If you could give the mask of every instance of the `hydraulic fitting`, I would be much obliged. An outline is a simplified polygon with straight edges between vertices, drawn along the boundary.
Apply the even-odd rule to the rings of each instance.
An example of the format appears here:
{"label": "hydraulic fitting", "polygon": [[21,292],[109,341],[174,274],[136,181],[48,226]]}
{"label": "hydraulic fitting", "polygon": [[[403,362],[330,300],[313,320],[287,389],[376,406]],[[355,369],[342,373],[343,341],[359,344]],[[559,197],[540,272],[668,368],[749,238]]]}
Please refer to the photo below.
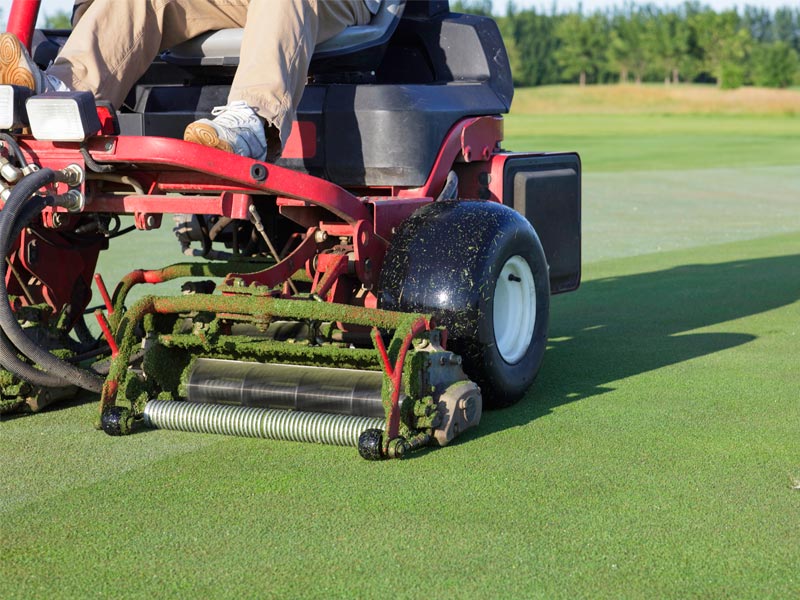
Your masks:
{"label": "hydraulic fitting", "polygon": [[22,170],[13,165],[4,157],[0,157],[0,176],[6,181],[13,184],[22,177]]}
{"label": "hydraulic fitting", "polygon": [[70,212],[81,212],[85,208],[86,200],[83,193],[76,189],[72,189],[65,193],[54,197],[54,205],[65,208]]}
{"label": "hydraulic fitting", "polygon": [[64,182],[71,187],[76,187],[81,185],[85,179],[85,173],[82,167],[77,164],[71,164],[60,171],[64,178]]}

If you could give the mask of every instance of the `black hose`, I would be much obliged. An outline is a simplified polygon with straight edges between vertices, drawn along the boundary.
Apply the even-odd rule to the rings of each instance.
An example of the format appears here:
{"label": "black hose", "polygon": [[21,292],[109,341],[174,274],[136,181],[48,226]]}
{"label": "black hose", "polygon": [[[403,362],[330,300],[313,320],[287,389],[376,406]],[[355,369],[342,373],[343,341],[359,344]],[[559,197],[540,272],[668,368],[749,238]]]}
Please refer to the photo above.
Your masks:
{"label": "black hose", "polygon": [[[62,380],[94,392],[101,392],[104,380],[87,371],[64,362],[36,344],[28,337],[17,321],[10,306],[5,279],[7,271],[6,257],[8,246],[4,246],[4,251],[0,265],[0,326],[12,344],[31,360],[43,368],[46,373],[44,378],[37,374],[37,381],[29,380],[39,385],[53,386],[52,380]],[[60,174],[53,170],[45,168],[26,177],[15,186],[0,215],[0,240],[8,240],[17,226],[26,225],[19,218],[24,212],[25,205],[38,189],[60,179]],[[53,198],[37,197],[30,201],[47,205],[53,205]],[[5,361],[10,360],[7,354],[8,348],[1,348],[5,352],[0,358],[0,362],[10,370],[14,372]],[[47,379],[49,383],[39,383],[43,379]]]}
{"label": "black hose", "polygon": [[[64,386],[67,382],[48,374],[21,360],[16,349],[1,329],[0,332],[0,365],[8,371],[25,380],[35,384],[50,387],[57,387]],[[18,222],[25,222],[30,220],[40,213],[46,204],[42,198],[40,202],[29,202],[25,204],[25,208]],[[0,251],[4,263],[11,243],[17,238],[24,225],[18,225],[10,237],[4,240]]]}
{"label": "black hose", "polygon": [[85,314],[91,312],[87,310],[74,323],[72,330],[76,335],[80,344],[87,346],[92,344],[96,344],[97,338],[93,336],[88,327],[85,320]]}
{"label": "black hose", "polygon": [[14,137],[7,133],[0,133],[0,139],[7,144],[10,150],[14,155],[21,169],[28,166],[28,164],[23,153]]}
{"label": "black hose", "polygon": [[80,151],[86,165],[91,171],[98,173],[107,173],[115,171],[115,165],[101,164],[96,162],[90,154],[86,146],[81,146]]}

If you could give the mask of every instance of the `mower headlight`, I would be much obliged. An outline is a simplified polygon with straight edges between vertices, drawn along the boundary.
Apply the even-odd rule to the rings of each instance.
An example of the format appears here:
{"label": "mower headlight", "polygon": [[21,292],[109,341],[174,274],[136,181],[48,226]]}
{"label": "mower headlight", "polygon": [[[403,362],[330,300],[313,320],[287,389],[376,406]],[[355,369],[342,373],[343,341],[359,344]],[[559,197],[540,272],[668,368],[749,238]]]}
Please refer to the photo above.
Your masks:
{"label": "mower headlight", "polygon": [[37,140],[75,142],[79,142],[96,133],[100,130],[101,126],[97,113],[94,97],[90,92],[53,92],[34,96],[28,99],[26,106],[32,134]]}
{"label": "mower headlight", "polygon": [[27,88],[19,86],[9,85],[0,85],[0,130],[8,130],[26,125],[27,119],[25,108],[25,101],[31,96],[32,92]]}

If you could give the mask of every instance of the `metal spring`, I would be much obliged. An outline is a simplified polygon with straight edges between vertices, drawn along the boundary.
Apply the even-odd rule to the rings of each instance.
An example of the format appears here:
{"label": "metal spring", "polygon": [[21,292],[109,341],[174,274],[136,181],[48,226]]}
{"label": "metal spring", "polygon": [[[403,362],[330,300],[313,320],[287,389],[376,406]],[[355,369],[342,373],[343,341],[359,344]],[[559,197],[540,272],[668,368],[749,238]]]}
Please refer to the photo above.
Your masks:
{"label": "metal spring", "polygon": [[271,409],[177,401],[153,401],[146,402],[144,417],[145,424],[150,427],[190,432],[209,433],[268,439],[317,443],[357,447],[359,435],[366,429],[384,429],[385,419],[376,418]]}

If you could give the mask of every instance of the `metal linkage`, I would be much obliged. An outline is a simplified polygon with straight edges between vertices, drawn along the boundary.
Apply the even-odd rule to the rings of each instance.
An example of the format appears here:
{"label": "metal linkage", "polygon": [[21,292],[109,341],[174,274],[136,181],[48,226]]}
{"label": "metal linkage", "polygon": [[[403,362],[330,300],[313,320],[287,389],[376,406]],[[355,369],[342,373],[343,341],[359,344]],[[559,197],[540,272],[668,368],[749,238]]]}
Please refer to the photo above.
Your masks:
{"label": "metal linkage", "polygon": [[294,411],[176,401],[162,401],[154,400],[146,403],[143,417],[146,426],[188,432],[212,433],[236,436],[357,447],[360,433],[369,429],[383,429],[385,419]]}

